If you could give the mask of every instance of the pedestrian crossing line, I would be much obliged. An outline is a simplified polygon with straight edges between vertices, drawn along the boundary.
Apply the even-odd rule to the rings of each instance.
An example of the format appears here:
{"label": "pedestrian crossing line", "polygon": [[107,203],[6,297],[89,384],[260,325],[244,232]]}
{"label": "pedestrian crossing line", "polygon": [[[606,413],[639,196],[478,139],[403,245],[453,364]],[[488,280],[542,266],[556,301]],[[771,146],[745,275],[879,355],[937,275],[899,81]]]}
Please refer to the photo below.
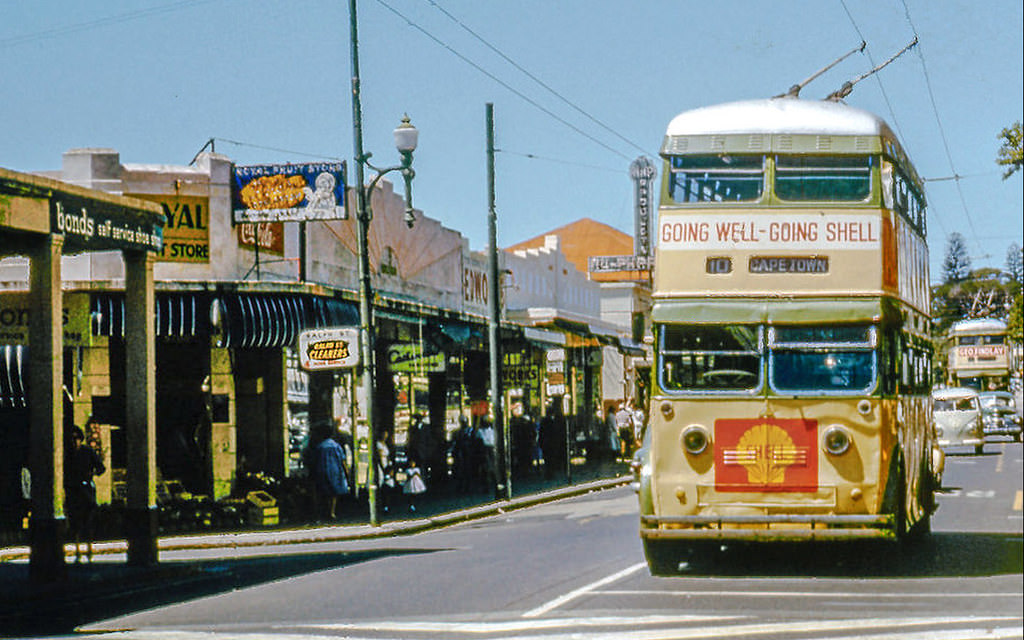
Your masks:
{"label": "pedestrian crossing line", "polygon": [[[829,640],[965,640],[979,638],[1020,638],[1022,618],[1010,616],[988,617],[896,618],[805,620],[790,622],[752,622],[745,624],[728,624],[708,626],[649,629],[629,627],[630,640],[700,640],[729,638],[786,637],[795,633],[809,634],[828,633]],[[518,635],[502,635],[503,640],[575,640],[581,637],[579,627],[563,627],[567,630],[562,633],[544,633],[551,628],[531,628]],[[414,630],[402,625],[375,624],[362,627],[326,625],[313,627],[327,631],[370,631],[378,633],[409,633]],[[589,627],[584,635],[589,640],[621,640],[623,631],[619,623],[617,629],[604,631]],[[477,623],[479,630],[466,632],[476,638],[485,633],[503,633],[499,622],[488,628],[486,623]],[[927,630],[914,628],[942,626],[940,625],[970,625],[970,628]],[[454,637],[454,628],[432,630],[448,638]],[[632,618],[632,625],[644,617]],[[579,619],[570,619],[574,624]]]}
{"label": "pedestrian crossing line", "polygon": [[657,590],[600,590],[591,595],[614,596],[666,596],[686,598],[703,597],[719,598],[724,597],[759,597],[778,598],[782,597],[801,598],[847,598],[884,599],[888,598],[901,599],[947,599],[951,597],[972,599],[977,598],[1024,598],[1024,592],[977,592],[952,594],[947,592],[925,593],[881,592],[777,591],[717,590],[673,591]]}
{"label": "pedestrian crossing line", "polygon": [[[1023,620],[1020,616],[962,617],[931,617],[805,620],[781,622],[760,621],[744,615],[744,623],[707,624],[708,620],[698,626],[687,626],[677,623],[667,628],[643,628],[644,616],[623,619],[611,618],[606,630],[601,630],[602,618],[590,619],[591,625],[582,633],[579,625],[581,618],[536,619],[527,621],[515,621],[515,627],[505,628],[509,622],[445,623],[429,623],[431,628],[423,628],[414,623],[386,623],[306,625],[292,629],[344,632],[346,640],[354,640],[352,633],[366,632],[375,634],[407,634],[416,632],[437,633],[448,639],[463,635],[480,638],[485,634],[499,634],[503,640],[576,640],[584,636],[590,640],[621,640],[624,626],[628,624],[630,640],[699,640],[733,638],[756,638],[789,637],[793,634],[827,634],[828,640],[972,640],[978,638],[1021,638]],[[959,628],[952,629],[940,627],[954,625]],[[239,640],[251,640],[240,635]],[[534,626],[520,626],[527,622]]]}
{"label": "pedestrian crossing line", "polygon": [[[797,634],[837,640],[960,640],[1021,638],[1024,619],[1018,616],[913,618],[834,619],[775,622],[758,621],[750,616],[742,616],[744,623],[707,624],[715,622],[714,616],[678,616],[688,620],[670,621],[677,616],[639,616],[634,618],[564,618],[479,622],[370,622],[362,623],[283,625],[267,631],[221,630],[190,630],[144,629],[106,633],[104,640],[319,640],[342,637],[348,640],[389,640],[406,637],[413,633],[427,637],[433,633],[448,640],[459,637],[478,638],[497,633],[504,640],[578,640],[581,636],[591,640],[620,640],[626,627],[631,640],[702,640],[732,638],[784,639]],[[579,625],[582,620],[591,625],[583,632]],[[654,624],[672,625],[666,628],[645,628]],[[697,621],[700,626],[686,626]]]}
{"label": "pedestrian crossing line", "polygon": [[365,623],[329,623],[293,625],[287,627],[306,629],[312,628],[336,631],[370,631],[384,633],[420,633],[503,634],[513,632],[540,631],[560,629],[601,628],[624,626],[634,629],[644,626],[658,626],[749,620],[749,615],[712,615],[681,614],[677,615],[652,615],[636,617],[622,616],[608,616],[541,618],[525,620],[519,619],[495,621],[381,621]]}

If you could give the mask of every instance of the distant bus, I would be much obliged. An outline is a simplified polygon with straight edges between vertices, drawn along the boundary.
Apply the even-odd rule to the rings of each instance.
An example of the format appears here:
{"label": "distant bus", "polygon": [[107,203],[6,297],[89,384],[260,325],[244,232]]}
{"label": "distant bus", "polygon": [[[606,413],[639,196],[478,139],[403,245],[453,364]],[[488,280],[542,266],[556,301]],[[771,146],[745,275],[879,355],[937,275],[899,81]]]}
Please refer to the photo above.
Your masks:
{"label": "distant bus", "polygon": [[661,152],[663,164],[653,288],[654,358],[647,434],[639,458],[640,535],[652,574],[672,572],[702,542],[903,538],[928,531],[942,459],[931,426],[928,260],[922,182],[889,127],[877,116],[842,104],[786,97],[718,105],[685,112],[670,122]]}
{"label": "distant bus", "polygon": [[993,390],[1006,390],[1012,373],[1014,369],[1013,356],[1008,344],[1006,323],[995,319],[985,318],[960,321],[952,326],[948,334],[948,368],[952,385],[975,388],[980,391]]}

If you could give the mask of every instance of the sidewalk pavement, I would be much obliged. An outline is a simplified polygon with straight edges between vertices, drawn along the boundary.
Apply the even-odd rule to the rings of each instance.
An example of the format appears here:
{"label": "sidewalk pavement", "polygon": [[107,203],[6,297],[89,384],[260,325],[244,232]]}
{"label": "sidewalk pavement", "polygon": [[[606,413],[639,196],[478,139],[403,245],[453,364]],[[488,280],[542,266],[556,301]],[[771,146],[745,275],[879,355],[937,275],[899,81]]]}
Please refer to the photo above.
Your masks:
{"label": "sidewalk pavement", "polygon": [[[465,521],[481,518],[564,498],[623,485],[631,481],[630,476],[621,476],[589,481],[512,498],[508,501],[495,501],[433,515],[416,516],[416,512],[410,512],[411,517],[384,522],[375,528],[367,523],[311,526],[286,529],[277,528],[236,532],[222,532],[165,536],[158,539],[158,551],[197,549],[226,549],[367,539],[408,535]],[[128,544],[122,540],[93,543],[93,555],[125,554]],[[0,548],[0,562],[27,560],[29,556],[29,546]],[[67,557],[74,557],[74,547],[70,543],[64,548]]]}
{"label": "sidewalk pavement", "polygon": [[[630,483],[630,475],[615,475],[562,486],[526,493],[507,501],[492,501],[444,511],[445,497],[428,504],[404,519],[396,517],[375,527],[362,523],[166,536],[158,539],[159,552],[196,550],[202,559],[166,561],[147,567],[128,566],[124,561],[128,544],[121,539],[93,544],[94,563],[67,563],[67,578],[50,584],[33,584],[29,578],[29,547],[0,548],[0,637],[32,637],[70,633],[80,624],[174,601],[185,594],[209,593],[351,562],[357,555],[373,555],[373,551],[328,555],[310,553],[283,563],[266,562],[271,547],[384,538],[408,535]],[[210,564],[226,561],[239,561],[229,572]],[[262,556],[263,564],[243,564]],[[73,546],[68,544],[65,553],[73,559]],[[296,552],[281,550],[281,554]]]}

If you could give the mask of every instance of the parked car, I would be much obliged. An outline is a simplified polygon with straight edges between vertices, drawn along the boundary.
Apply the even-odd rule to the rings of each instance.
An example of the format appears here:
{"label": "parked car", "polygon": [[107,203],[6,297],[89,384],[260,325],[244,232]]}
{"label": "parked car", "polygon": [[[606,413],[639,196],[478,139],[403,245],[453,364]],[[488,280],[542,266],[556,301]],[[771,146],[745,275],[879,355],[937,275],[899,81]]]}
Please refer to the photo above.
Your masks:
{"label": "parked car", "polygon": [[1022,424],[1021,415],[1018,411],[1014,395],[1008,392],[999,391],[980,392],[979,397],[982,410],[983,431],[985,436],[1011,436],[1016,442],[1021,442],[1022,432]]}
{"label": "parked car", "polygon": [[935,390],[932,395],[934,400],[933,409],[939,446],[944,448],[958,446],[974,446],[977,454],[983,454],[984,436],[981,406],[978,392],[968,388],[955,387]]}

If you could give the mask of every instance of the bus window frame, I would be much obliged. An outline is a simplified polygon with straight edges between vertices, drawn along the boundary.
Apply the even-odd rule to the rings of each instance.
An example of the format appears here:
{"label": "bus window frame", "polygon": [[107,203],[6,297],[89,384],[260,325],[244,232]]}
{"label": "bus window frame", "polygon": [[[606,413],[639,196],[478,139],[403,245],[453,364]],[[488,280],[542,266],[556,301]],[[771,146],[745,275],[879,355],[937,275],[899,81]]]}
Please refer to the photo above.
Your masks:
{"label": "bus window frame", "polygon": [[[871,203],[873,197],[876,180],[875,176],[880,157],[876,154],[805,154],[777,153],[772,155],[771,161],[773,165],[771,184],[771,193],[780,202],[791,204],[821,203],[846,205]],[[809,179],[818,175],[840,173],[838,172],[857,173],[857,177],[866,176],[867,182],[864,196],[858,199],[850,198],[825,198],[785,197],[780,186],[780,179],[785,180]],[[788,167],[784,163],[780,163],[780,159],[806,161],[821,160],[820,166],[810,166]],[[863,160],[865,165],[856,167],[848,166],[827,166],[830,161],[838,165],[844,160]],[[849,176],[832,175],[827,177],[838,179],[851,180]]]}
{"label": "bus window frame", "polygon": [[[757,351],[721,350],[665,350],[665,328],[670,326],[679,327],[734,326],[737,323],[717,323],[709,324],[668,322],[655,325],[658,347],[655,351],[657,356],[656,369],[658,388],[664,393],[671,396],[755,396],[765,387],[765,328],[763,324],[755,323],[738,323],[757,329]],[[757,382],[751,387],[728,389],[702,388],[693,387],[682,389],[667,386],[665,378],[665,356],[676,356],[695,355],[749,356],[756,353],[758,360]]]}
{"label": "bus window frame", "polygon": [[[671,204],[677,206],[721,206],[752,205],[766,202],[770,189],[769,154],[720,154],[708,153],[706,154],[676,154],[666,156],[667,168],[666,190],[665,194]],[[738,200],[719,198],[688,200],[676,200],[675,195],[677,187],[677,175],[682,174],[692,175],[696,171],[703,171],[704,181],[711,180],[718,176],[756,176],[760,178],[758,194],[756,198]],[[684,168],[675,166],[677,160],[692,160],[716,158],[723,161],[730,157],[760,158],[760,168],[746,167],[731,168],[727,167],[711,167],[702,169],[698,167]]]}
{"label": "bus window frame", "polygon": [[[766,371],[766,381],[769,389],[776,394],[797,397],[834,396],[855,396],[874,395],[881,385],[883,359],[880,353],[879,328],[874,325],[865,325],[868,329],[868,340],[864,342],[792,342],[776,340],[777,327],[769,326],[765,336],[765,350],[764,355]],[[871,356],[871,372],[869,385],[854,389],[829,388],[825,389],[808,388],[804,389],[780,389],[776,383],[774,372],[776,367],[775,356],[776,351],[788,351],[817,353],[840,352],[868,352]]]}

